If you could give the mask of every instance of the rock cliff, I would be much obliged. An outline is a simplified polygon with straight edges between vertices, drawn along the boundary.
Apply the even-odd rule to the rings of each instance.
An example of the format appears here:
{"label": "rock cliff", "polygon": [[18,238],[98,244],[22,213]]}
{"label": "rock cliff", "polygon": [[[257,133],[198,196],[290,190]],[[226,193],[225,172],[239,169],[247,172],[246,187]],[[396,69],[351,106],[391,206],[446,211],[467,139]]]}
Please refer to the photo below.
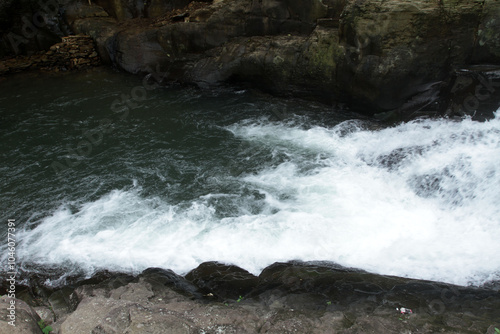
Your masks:
{"label": "rock cliff", "polygon": [[[156,0],[146,1],[100,0],[86,1],[80,0],[61,4],[60,19],[74,32],[90,35],[95,40],[99,54],[104,61],[131,73],[158,73],[169,82],[196,84],[203,87],[229,82],[245,82],[277,94],[289,94],[326,101],[343,100],[369,114],[391,112],[402,118],[453,110],[442,103],[448,98],[442,94],[450,91],[457,72],[472,65],[500,65],[500,0],[397,0],[377,1],[355,0],[219,0],[198,2],[187,0]],[[478,106],[473,112],[478,112],[483,106]],[[499,105],[497,97],[493,105]]]}

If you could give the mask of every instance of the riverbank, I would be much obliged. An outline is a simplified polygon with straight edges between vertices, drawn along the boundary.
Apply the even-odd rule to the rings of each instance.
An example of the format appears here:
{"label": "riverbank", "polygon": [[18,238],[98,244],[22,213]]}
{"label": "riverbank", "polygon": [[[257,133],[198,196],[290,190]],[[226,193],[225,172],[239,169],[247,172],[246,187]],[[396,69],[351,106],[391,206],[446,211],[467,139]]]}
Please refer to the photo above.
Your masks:
{"label": "riverbank", "polygon": [[[413,2],[394,0],[380,2],[345,0],[327,0],[303,2],[288,0],[273,1],[225,0],[206,1],[162,0],[141,3],[103,0],[91,1],[62,1],[50,5],[38,3],[15,14],[12,0],[1,9],[11,25],[1,29],[0,54],[29,52],[46,46],[49,41],[69,33],[90,35],[103,62],[130,73],[160,77],[167,83],[183,83],[206,88],[234,82],[243,83],[280,96],[294,96],[328,103],[340,101],[365,114],[401,121],[436,115],[490,118],[500,101],[497,77],[476,69],[481,67],[500,64],[499,25],[500,3],[492,0],[478,2],[425,0]],[[473,80],[456,80],[473,67],[475,72]],[[41,20],[44,15],[51,18]]]}
{"label": "riverbank", "polygon": [[[500,291],[498,286],[487,288],[462,287],[434,282],[371,274],[366,272],[322,263],[306,263],[300,262],[276,263],[264,269],[258,277],[238,267],[214,262],[206,262],[183,277],[169,270],[149,268],[136,277],[124,274],[102,272],[87,280],[72,283],[55,289],[43,286],[41,277],[32,281],[30,287],[17,286],[17,295],[28,303],[17,302],[17,325],[14,332],[6,320],[6,307],[1,308],[0,330],[11,333],[40,333],[37,324],[41,320],[57,334],[103,333],[317,333],[495,333],[495,327],[500,328]],[[3,296],[0,303],[7,305],[9,298]]]}
{"label": "riverbank", "polygon": [[[382,114],[381,118],[412,119],[421,116],[445,115],[450,116],[476,115],[486,109],[493,112],[498,106],[498,97],[476,98],[477,90],[462,97],[459,102],[448,103],[449,95],[457,90],[456,78],[462,70],[473,65],[500,63],[500,53],[495,30],[499,23],[494,19],[500,11],[500,5],[493,1],[474,3],[466,1],[450,2],[420,1],[409,4],[405,1],[370,2],[325,0],[302,3],[295,1],[280,1],[216,0],[191,9],[186,7],[175,13],[176,20],[160,20],[153,23],[130,6],[103,1],[97,1],[103,6],[69,5],[64,18],[74,31],[88,34],[93,37],[103,60],[130,73],[162,73],[167,81],[194,84],[200,87],[211,87],[230,82],[243,82],[276,95],[300,97],[328,103],[339,100],[366,114]],[[475,81],[463,81],[458,87],[472,90],[479,84]],[[485,100],[493,100],[497,107],[484,106]],[[189,1],[177,4],[181,7]],[[465,103],[474,99],[474,104]]]}
{"label": "riverbank", "polygon": [[[468,289],[437,283],[400,279],[341,269],[329,274],[319,265],[304,272],[300,267],[268,268],[261,274],[261,269],[276,261],[322,259],[380,273],[481,286],[499,276],[498,184],[499,130],[498,117],[487,122],[436,120],[422,120],[387,128],[350,114],[334,119],[342,111],[297,100],[279,99],[242,90],[204,92],[198,90],[153,88],[139,78],[119,72],[94,71],[60,76],[15,75],[2,85],[4,178],[1,194],[4,215],[16,218],[16,262],[33,283],[28,290],[18,286],[15,295],[28,301],[51,326],[73,333],[81,327],[97,333],[147,330],[165,321],[195,332],[226,331],[283,333],[283,327],[300,332],[316,331],[379,332],[486,332],[498,318],[498,288]],[[83,283],[72,279],[55,289],[44,287],[47,277],[53,281],[69,273],[89,275],[100,269],[137,273],[154,266],[185,273],[210,259],[234,263],[248,270],[204,267],[184,277],[168,272],[150,269],[138,277],[106,273]],[[395,312],[397,306],[415,310],[408,319]],[[7,263],[7,242],[2,242],[2,262]],[[65,163],[64,171],[50,168],[54,162]],[[107,318],[121,320],[122,313],[126,322],[108,324]],[[22,302],[17,302],[19,319],[23,319]],[[114,128],[102,126],[109,118]]]}
{"label": "riverbank", "polygon": [[0,76],[27,71],[40,71],[53,73],[87,69],[101,65],[101,61],[96,50],[92,39],[88,36],[80,34],[81,35],[75,35],[63,37],[61,42],[53,45],[47,52],[40,52],[27,56],[8,57],[0,60]]}

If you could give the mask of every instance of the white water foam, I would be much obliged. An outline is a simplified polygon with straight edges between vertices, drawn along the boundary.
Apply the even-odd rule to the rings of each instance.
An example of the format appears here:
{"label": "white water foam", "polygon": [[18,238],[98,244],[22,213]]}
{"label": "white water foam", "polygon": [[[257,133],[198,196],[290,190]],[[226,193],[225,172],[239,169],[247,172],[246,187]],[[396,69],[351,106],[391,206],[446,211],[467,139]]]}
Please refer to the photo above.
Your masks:
{"label": "white water foam", "polygon": [[239,176],[238,181],[259,190],[265,197],[265,207],[258,215],[242,211],[239,216],[219,219],[209,201],[217,196],[229,199],[235,194],[209,194],[187,204],[172,205],[158,198],[143,197],[139,187],[126,190],[115,190],[96,201],[87,203],[75,213],[63,206],[32,230],[21,232],[18,253],[21,260],[47,265],[69,264],[91,273],[101,268],[136,273],[148,267],[164,267],[183,274],[205,261],[215,260],[235,264],[257,274],[266,266],[277,261],[300,260],[324,260],[377,273],[433,280],[463,285],[480,285],[500,277],[500,117],[487,122],[433,120],[413,122],[377,131],[365,130],[352,120],[331,128],[315,127],[308,129],[272,123],[237,124],[227,129],[237,137],[272,147],[288,157],[287,161],[258,173]]}

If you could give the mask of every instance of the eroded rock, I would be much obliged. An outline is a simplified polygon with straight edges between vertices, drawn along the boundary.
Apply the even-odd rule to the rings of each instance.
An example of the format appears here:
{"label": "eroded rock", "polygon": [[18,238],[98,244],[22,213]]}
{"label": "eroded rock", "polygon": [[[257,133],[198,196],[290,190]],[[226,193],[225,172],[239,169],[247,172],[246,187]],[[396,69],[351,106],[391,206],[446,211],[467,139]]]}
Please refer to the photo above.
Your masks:
{"label": "eroded rock", "polygon": [[247,271],[234,265],[227,265],[215,262],[206,262],[191,271],[186,275],[186,279],[207,293],[211,293],[216,295],[223,299],[237,300],[240,296],[245,295],[254,289],[259,279]]}
{"label": "eroded rock", "polygon": [[398,118],[402,120],[423,115],[436,114],[443,110],[435,101],[443,100],[456,69],[474,62],[500,62],[496,34],[498,1],[480,2],[461,0],[435,2],[430,0],[408,1],[392,0],[383,2],[347,0],[314,0],[299,2],[293,0],[263,1],[239,0],[235,1],[221,0],[195,7],[189,7],[167,15],[182,16],[180,22],[160,18],[155,21],[137,21],[133,24],[120,25],[109,18],[94,16],[73,20],[71,24],[76,31],[87,33],[96,39],[101,57],[130,73],[163,72],[167,81],[195,83],[203,87],[231,81],[249,82],[258,87],[279,94],[292,94],[324,101],[343,100],[370,113],[393,112],[381,118]]}
{"label": "eroded rock", "polygon": [[[65,318],[60,325],[60,333],[146,333],[157,332],[180,333],[325,333],[334,331],[340,333],[382,332],[387,333],[419,332],[426,333],[444,332],[463,333],[483,333],[495,328],[500,306],[500,295],[498,291],[474,288],[459,287],[440,283],[377,275],[333,265],[296,262],[274,264],[265,269],[258,278],[238,267],[209,261],[195,269],[184,278],[170,271],[154,268],[148,269],[131,282],[111,290],[93,288],[83,285],[75,290],[82,299],[76,310]],[[397,310],[401,307],[412,308],[412,314],[402,314]],[[219,299],[215,297],[242,293],[238,298]],[[203,296],[200,292],[213,291],[214,297]]]}
{"label": "eroded rock", "polygon": [[57,72],[62,71],[78,70],[97,66],[101,65],[101,60],[94,47],[94,42],[89,36],[81,35],[66,36],[62,38],[62,42],[52,45],[48,51],[28,56],[21,56],[0,60],[0,75],[15,73],[28,70],[36,70],[53,71]]}
{"label": "eroded rock", "polygon": [[[410,332],[429,333],[494,333],[495,328],[499,328],[500,292],[494,289],[463,287],[434,282],[387,276],[377,275],[328,263],[308,263],[298,262],[276,263],[268,267],[257,277],[238,267],[215,262],[202,263],[184,278],[171,271],[158,268],[149,268],[136,277],[123,274],[101,273],[91,279],[73,283],[52,292],[52,296],[69,295],[77,296],[77,308],[60,317],[51,326],[57,333],[219,333],[368,333],[406,333]],[[30,319],[38,320],[37,316],[29,306],[25,313]],[[412,309],[412,313],[401,313],[401,307]],[[58,298],[63,301],[69,298]]]}
{"label": "eroded rock", "polygon": [[41,320],[39,316],[32,307],[25,302],[21,300],[13,298],[10,298],[6,295],[0,297],[0,333],[19,334],[37,334],[42,333],[37,322]]}

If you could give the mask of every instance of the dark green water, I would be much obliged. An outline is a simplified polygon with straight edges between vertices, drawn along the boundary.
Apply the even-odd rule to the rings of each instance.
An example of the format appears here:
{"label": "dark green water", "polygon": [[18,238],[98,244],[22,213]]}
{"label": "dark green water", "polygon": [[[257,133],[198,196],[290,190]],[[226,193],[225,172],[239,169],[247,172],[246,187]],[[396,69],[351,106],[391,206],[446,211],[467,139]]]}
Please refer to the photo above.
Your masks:
{"label": "dark green water", "polygon": [[278,100],[258,93],[232,89],[222,89],[215,91],[201,91],[191,88],[144,87],[142,78],[105,70],[97,73],[55,76],[20,75],[3,82],[1,87],[2,165],[2,211],[6,217],[16,216],[21,220],[36,221],[42,216],[62,203],[94,200],[114,189],[120,189],[131,185],[132,180],[138,181],[145,189],[144,193],[165,197],[177,203],[199,197],[214,190],[209,178],[222,175],[233,175],[251,171],[281,162],[279,157],[272,157],[269,147],[247,144],[223,127],[245,120],[268,120],[274,122],[290,118],[295,114],[308,114],[312,116],[307,123],[327,121],[337,123],[353,115],[325,115],[331,108],[319,105],[309,106],[306,102]]}
{"label": "dark green water", "polygon": [[[237,264],[256,273],[274,261],[301,260],[325,260],[376,272],[466,284],[480,284],[498,278],[500,246],[493,235],[499,235],[500,141],[498,119],[483,123],[438,120],[418,122],[385,129],[376,123],[344,110],[310,102],[277,98],[253,91],[235,88],[202,91],[194,88],[152,87],[141,78],[107,70],[59,76],[19,75],[0,82],[1,154],[0,202],[3,222],[16,218],[18,268],[30,272],[61,268],[68,273],[88,275],[100,269],[137,272],[151,266],[170,268],[182,274],[204,261],[217,260]],[[1,244],[2,260],[6,259],[6,245]]]}

